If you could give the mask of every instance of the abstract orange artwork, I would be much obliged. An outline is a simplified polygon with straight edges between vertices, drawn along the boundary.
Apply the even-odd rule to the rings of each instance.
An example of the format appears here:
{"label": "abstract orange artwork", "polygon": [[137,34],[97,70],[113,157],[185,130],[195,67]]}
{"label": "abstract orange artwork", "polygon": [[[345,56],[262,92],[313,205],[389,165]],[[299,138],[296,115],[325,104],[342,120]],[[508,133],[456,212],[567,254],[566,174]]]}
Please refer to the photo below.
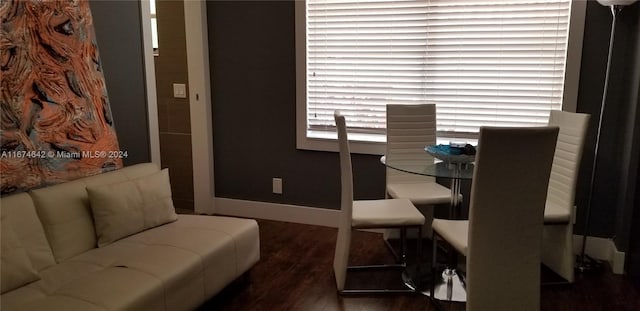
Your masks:
{"label": "abstract orange artwork", "polygon": [[1,0],[0,5],[0,61],[1,89],[0,93],[1,119],[0,182],[3,195],[63,182],[120,168],[124,154],[120,151],[114,127],[88,1],[84,0],[60,1]]}

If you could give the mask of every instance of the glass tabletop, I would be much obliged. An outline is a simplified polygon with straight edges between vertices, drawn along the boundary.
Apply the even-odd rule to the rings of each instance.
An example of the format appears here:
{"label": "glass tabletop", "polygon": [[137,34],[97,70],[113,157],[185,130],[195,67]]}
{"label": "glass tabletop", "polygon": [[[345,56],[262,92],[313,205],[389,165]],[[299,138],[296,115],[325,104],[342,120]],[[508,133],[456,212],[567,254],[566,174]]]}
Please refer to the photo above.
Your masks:
{"label": "glass tabletop", "polygon": [[[471,180],[473,176],[473,170],[474,166],[473,163],[455,164],[436,160],[432,162],[426,157],[424,163],[406,163],[406,161],[393,160],[387,161],[385,156],[382,156],[380,160],[382,164],[390,168],[401,171],[414,174],[444,178],[456,178],[466,180]],[[459,175],[456,171],[456,166],[460,166]]]}

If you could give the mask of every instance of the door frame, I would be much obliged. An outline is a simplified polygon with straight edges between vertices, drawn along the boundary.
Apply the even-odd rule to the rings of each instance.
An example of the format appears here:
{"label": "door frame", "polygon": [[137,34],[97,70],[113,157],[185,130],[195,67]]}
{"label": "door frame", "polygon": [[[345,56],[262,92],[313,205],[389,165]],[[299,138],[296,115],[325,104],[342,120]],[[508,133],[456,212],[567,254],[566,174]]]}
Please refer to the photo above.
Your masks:
{"label": "door frame", "polygon": [[[189,103],[190,107],[191,131],[191,146],[193,166],[194,208],[195,214],[215,214],[214,197],[215,197],[213,152],[213,127],[210,82],[206,1],[184,1],[185,29],[187,52]],[[148,0],[140,1],[143,41],[146,85],[147,89],[147,105],[150,143],[151,162],[160,165],[160,146],[155,69],[151,33],[151,24],[150,5]]]}

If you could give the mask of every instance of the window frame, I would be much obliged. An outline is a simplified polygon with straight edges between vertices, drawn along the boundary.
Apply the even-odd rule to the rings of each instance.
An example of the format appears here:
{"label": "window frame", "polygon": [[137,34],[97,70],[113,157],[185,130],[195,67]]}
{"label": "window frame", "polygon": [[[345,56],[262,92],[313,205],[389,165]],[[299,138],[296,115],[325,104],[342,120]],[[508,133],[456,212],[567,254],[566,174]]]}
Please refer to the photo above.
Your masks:
{"label": "window frame", "polygon": [[[295,38],[296,60],[296,145],[297,149],[305,150],[326,151],[338,152],[337,134],[324,132],[312,132],[308,135],[307,126],[306,57],[306,0],[297,0],[295,4]],[[572,57],[567,57],[565,67],[564,87],[562,111],[576,112],[584,28],[586,9],[586,1],[572,0],[571,2],[567,54]],[[386,146],[386,138],[378,134],[369,134],[349,133],[350,148],[352,153],[378,155],[384,155]]]}

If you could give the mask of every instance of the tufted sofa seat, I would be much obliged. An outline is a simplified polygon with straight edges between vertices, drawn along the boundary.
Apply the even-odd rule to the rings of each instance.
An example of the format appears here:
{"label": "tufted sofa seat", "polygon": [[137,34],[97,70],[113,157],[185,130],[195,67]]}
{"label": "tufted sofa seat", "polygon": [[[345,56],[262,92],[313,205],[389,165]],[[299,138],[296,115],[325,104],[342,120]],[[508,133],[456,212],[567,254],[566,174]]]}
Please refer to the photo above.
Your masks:
{"label": "tufted sofa seat", "polygon": [[[174,215],[177,219],[127,236],[105,245],[99,245],[87,187],[134,180],[161,171],[155,164],[146,163],[131,166],[118,170],[24,193],[3,197],[1,201],[3,256],[1,272],[21,274],[19,286],[6,291],[4,282],[0,309],[4,311],[25,310],[193,310],[251,268],[259,259],[259,232],[256,220],[217,216],[193,215]],[[16,249],[27,254],[16,264],[30,271],[25,272],[9,265],[5,258]],[[11,235],[16,237],[12,242],[7,242]]]}

